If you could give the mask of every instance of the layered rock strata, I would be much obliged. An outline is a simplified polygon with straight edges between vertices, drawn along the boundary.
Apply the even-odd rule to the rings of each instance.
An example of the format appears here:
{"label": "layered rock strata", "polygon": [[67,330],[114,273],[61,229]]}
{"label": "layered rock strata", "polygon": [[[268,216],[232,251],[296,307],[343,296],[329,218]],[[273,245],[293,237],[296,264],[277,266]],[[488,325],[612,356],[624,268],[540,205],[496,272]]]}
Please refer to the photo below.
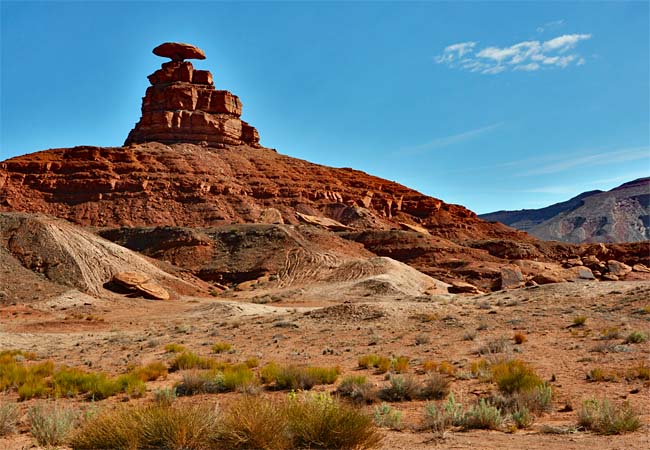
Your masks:
{"label": "layered rock strata", "polygon": [[[148,77],[151,85],[147,90],[142,103],[142,117],[125,141],[125,145],[149,142],[206,144],[212,146],[237,145],[246,144],[255,147],[259,146],[259,136],[257,130],[241,119],[242,104],[237,96],[228,91],[214,89],[212,74],[206,70],[197,70],[184,58],[199,58],[204,53],[199,49],[188,49],[186,44],[166,43],[153,50],[156,55],[170,57],[172,61],[162,64],[161,68]],[[160,52],[160,48],[168,50]]]}

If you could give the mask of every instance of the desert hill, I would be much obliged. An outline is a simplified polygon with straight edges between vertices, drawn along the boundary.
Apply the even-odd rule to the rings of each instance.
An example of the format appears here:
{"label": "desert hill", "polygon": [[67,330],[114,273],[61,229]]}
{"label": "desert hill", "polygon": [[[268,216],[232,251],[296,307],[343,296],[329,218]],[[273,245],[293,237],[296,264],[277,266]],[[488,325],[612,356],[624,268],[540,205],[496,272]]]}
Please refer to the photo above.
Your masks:
{"label": "desert hill", "polygon": [[500,211],[478,216],[489,221],[496,221],[527,232],[540,239],[577,243],[590,242],[636,242],[650,239],[650,176],[632,181],[606,192],[597,190],[583,193],[567,201],[539,209],[512,211]]}

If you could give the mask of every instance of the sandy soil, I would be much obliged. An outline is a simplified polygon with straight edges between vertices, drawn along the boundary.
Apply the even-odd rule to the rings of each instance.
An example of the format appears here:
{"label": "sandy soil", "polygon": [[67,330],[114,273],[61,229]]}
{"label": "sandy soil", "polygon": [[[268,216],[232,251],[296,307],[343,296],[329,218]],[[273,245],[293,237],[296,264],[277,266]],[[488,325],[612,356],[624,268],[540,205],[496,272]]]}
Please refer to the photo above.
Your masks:
{"label": "sandy soil", "polygon": [[[386,385],[385,376],[357,368],[357,357],[370,353],[410,357],[410,373],[422,379],[422,361],[450,361],[457,371],[451,386],[456,398],[466,406],[495,389],[490,384],[468,376],[471,363],[479,359],[479,348],[502,337],[509,341],[504,353],[528,361],[545,380],[549,380],[555,391],[553,412],[541,415],[530,429],[511,433],[492,431],[449,431],[442,440],[429,433],[412,431],[421,421],[425,401],[397,402],[391,405],[404,413],[404,431],[385,430],[384,449],[456,448],[489,449],[493,448],[532,449],[650,449],[650,381],[589,382],[585,374],[594,367],[619,371],[650,363],[650,343],[624,344],[624,338],[632,331],[650,332],[650,282],[588,282],[555,284],[468,297],[451,295],[375,300],[366,296],[347,303],[322,302],[303,293],[282,297],[280,302],[258,304],[249,302],[250,292],[229,291],[212,298],[184,297],[178,300],[164,301],[112,297],[89,302],[87,296],[67,293],[40,303],[0,307],[0,349],[19,349],[36,352],[39,359],[50,359],[58,363],[117,373],[123,372],[128,364],[170,360],[163,347],[170,343],[181,344],[202,355],[210,355],[210,346],[219,340],[233,344],[233,352],[214,357],[236,362],[255,357],[263,364],[270,361],[315,365],[340,365],[344,374],[364,374],[378,386]],[[560,435],[541,433],[545,425],[572,427],[576,425],[576,410],[584,399],[593,397],[628,401],[641,412],[644,427],[634,433],[609,438],[581,431]],[[24,418],[19,433],[0,439],[0,449],[29,448],[33,445]],[[174,372],[164,380],[147,383],[148,398],[156,388],[172,386],[182,375]],[[238,394],[205,395],[205,401],[227,402]],[[618,327],[621,338],[602,340],[601,331]],[[525,334],[528,341],[516,346],[511,338],[516,331]],[[582,315],[588,317],[584,327],[571,327],[574,317]],[[0,400],[17,400],[16,393],[1,393]],[[83,409],[89,404],[79,399],[70,401]],[[100,405],[127,399],[117,397],[97,403]],[[317,386],[317,390],[333,391],[336,386]],[[18,404],[24,413],[32,401]],[[574,411],[559,412],[570,404]]]}

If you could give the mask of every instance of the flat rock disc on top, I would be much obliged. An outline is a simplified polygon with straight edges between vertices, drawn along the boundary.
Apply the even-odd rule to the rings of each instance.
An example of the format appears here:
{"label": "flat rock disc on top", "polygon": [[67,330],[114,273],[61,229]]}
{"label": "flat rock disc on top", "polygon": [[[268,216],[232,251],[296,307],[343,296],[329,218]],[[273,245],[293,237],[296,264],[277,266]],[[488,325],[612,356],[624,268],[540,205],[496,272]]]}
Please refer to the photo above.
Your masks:
{"label": "flat rock disc on top", "polygon": [[168,42],[160,45],[153,49],[153,53],[158,56],[170,58],[175,61],[181,61],[185,59],[199,59],[201,60],[206,59],[204,52],[197,47],[189,44],[172,42]]}

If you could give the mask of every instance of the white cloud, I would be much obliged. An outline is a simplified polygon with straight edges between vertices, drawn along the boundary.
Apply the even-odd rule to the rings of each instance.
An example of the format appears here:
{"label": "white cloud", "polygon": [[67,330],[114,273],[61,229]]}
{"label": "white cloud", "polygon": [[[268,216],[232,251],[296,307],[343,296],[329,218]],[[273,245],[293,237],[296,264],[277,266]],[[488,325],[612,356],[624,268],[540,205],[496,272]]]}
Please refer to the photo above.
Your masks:
{"label": "white cloud", "polygon": [[539,69],[540,69],[540,67],[538,63],[532,62],[524,65],[517,65],[514,70],[529,71],[535,71]]}
{"label": "white cloud", "polygon": [[[581,42],[591,38],[592,34],[566,34],[541,42],[536,40],[524,41],[505,47],[487,46],[477,51],[477,42],[471,41],[453,44],[446,47],[441,54],[435,57],[435,62],[454,68],[486,74],[496,74],[509,70],[533,72],[543,68],[566,68],[571,65],[582,66],[587,61],[577,53],[569,53]],[[560,24],[564,22],[563,21],[550,22]]]}
{"label": "white cloud", "polygon": [[568,35],[562,35],[544,42],[543,45],[543,51],[552,51],[556,50],[560,52],[565,52],[570,49],[575,47],[578,42],[582,40],[588,40],[593,36],[590,34],[572,34]]}
{"label": "white cloud", "polygon": [[537,27],[537,31],[538,33],[542,33],[548,29],[551,29],[559,27],[563,25],[565,21],[563,20],[565,19],[558,19],[560,20],[551,21],[546,23],[542,26]]}
{"label": "white cloud", "polygon": [[434,139],[426,143],[400,149],[399,153],[414,154],[422,153],[428,150],[439,148],[458,143],[472,138],[495,129],[502,126],[504,122],[500,122],[494,124],[452,135]]}

